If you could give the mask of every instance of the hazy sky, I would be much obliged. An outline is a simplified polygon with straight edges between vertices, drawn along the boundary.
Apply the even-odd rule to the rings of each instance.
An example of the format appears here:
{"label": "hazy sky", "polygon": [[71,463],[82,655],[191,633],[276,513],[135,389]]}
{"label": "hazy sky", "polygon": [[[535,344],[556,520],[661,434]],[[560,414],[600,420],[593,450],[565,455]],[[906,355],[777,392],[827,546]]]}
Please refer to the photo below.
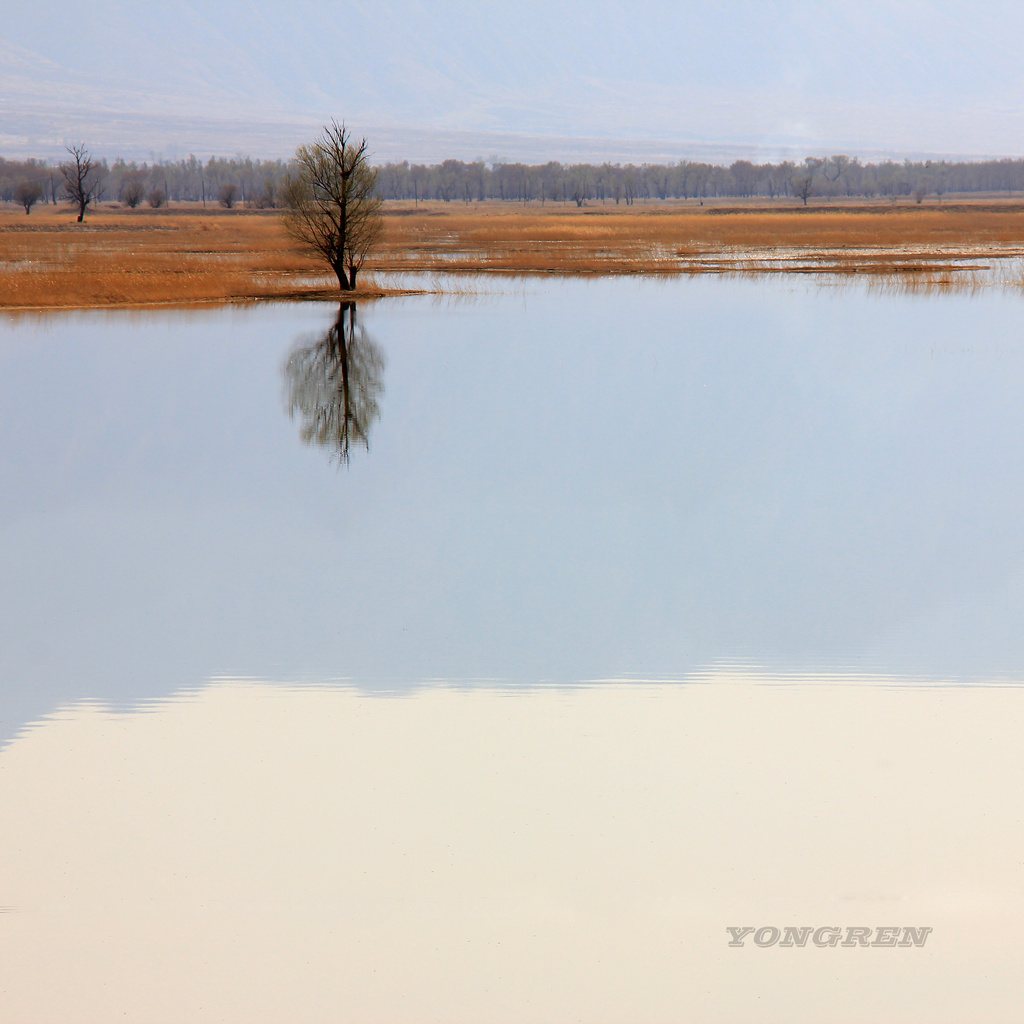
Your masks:
{"label": "hazy sky", "polygon": [[[823,151],[1015,155],[1024,151],[1024,69],[1017,42],[1024,34],[1024,5],[956,0],[776,0],[707,2],[540,0],[457,2],[453,0],[145,0],[93,0],[85,20],[71,0],[34,0],[32,17],[0,17],[0,154],[47,153],[81,137],[106,154],[251,153],[283,156],[332,115],[369,134],[381,158],[437,159],[447,155],[568,156],[587,144],[610,156],[792,155]],[[23,8],[23,0],[0,0],[0,13]]]}

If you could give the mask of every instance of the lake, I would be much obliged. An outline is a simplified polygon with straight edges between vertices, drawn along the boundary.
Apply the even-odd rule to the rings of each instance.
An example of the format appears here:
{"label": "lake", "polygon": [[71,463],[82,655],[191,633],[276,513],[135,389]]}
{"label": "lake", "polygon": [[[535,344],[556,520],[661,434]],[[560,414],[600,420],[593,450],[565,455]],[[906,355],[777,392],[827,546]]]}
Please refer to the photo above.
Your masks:
{"label": "lake", "polygon": [[787,278],[478,282],[476,294],[391,300],[347,310],[317,303],[185,311],[97,312],[0,319],[0,828],[0,956],[5,1019],[39,1022],[251,1020],[610,1021],[1015,1020],[1021,997],[1016,932],[1024,891],[1024,690],[1023,300],[1008,290],[921,294]]}

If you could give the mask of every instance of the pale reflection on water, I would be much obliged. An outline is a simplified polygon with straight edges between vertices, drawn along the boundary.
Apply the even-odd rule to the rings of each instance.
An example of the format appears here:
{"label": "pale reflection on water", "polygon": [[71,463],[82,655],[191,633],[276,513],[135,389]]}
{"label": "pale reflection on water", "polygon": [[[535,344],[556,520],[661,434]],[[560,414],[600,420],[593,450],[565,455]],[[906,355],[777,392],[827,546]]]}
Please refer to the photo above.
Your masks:
{"label": "pale reflection on water", "polygon": [[[45,1024],[123,1019],[154,1022],[245,1021],[710,1021],[1016,1020],[1020,959],[1016,938],[1024,897],[1022,798],[1024,690],[908,689],[853,685],[771,686],[721,675],[709,685],[605,686],[518,691],[432,687],[404,697],[374,697],[344,689],[291,687],[225,680],[142,711],[122,715],[79,704],[26,732],[0,753],[1,902],[15,905],[0,927],[5,1019]],[[932,927],[922,948],[728,948],[730,926]]]}
{"label": "pale reflection on water", "polygon": [[375,305],[338,329],[338,308],[313,304],[152,315],[78,315],[0,322],[0,743],[59,704],[88,697],[128,706],[222,675],[313,680],[348,678],[367,688],[412,685],[427,678],[573,682],[590,678],[684,678],[725,661],[742,661],[766,672],[845,670],[925,680],[1019,678],[1024,669],[1024,509],[1021,302],[1006,293],[912,297],[800,286],[783,280],[537,282],[453,308],[412,301]]}

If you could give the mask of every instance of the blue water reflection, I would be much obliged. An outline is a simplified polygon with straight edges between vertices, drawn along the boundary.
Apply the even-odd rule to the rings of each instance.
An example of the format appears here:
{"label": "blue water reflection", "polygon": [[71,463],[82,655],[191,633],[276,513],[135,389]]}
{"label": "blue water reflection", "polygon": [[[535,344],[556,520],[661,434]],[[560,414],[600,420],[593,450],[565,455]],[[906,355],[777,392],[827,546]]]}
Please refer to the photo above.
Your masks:
{"label": "blue water reflection", "polygon": [[936,679],[1014,678],[1024,667],[1024,542],[1021,535],[1024,353],[1018,343],[1024,304],[1008,294],[914,297],[815,288],[785,281],[705,279],[664,283],[625,280],[535,283],[467,303],[394,302],[358,310],[377,347],[366,451],[349,443],[340,467],[295,409],[294,353],[337,326],[337,308],[287,305],[187,313],[87,314],[5,321],[0,327],[0,607],[0,727],[3,737],[67,700],[85,698],[131,703],[226,675],[297,681],[350,679],[360,686],[409,686],[425,679],[498,679],[511,684],[634,676],[679,678],[712,663],[742,661],[778,671],[839,668]]}

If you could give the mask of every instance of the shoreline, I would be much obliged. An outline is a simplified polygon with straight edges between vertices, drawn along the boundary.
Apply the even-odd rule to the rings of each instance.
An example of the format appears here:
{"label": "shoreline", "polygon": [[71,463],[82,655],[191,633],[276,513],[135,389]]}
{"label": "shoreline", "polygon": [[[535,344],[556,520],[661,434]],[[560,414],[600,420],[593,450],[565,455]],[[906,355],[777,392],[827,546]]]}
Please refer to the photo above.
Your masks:
{"label": "shoreline", "polygon": [[385,238],[363,271],[366,284],[350,294],[339,292],[324,269],[286,234],[279,211],[200,209],[183,203],[162,210],[133,210],[102,204],[79,226],[66,208],[0,209],[0,310],[11,312],[108,308],[187,307],[265,301],[374,301],[388,297],[447,293],[447,288],[395,288],[380,282],[389,276],[435,274],[453,282],[463,276],[692,276],[701,274],[862,276],[942,286],[977,280],[979,273],[1012,268],[992,283],[1024,288],[1024,271],[1012,263],[1024,259],[1024,199],[987,197],[926,204],[883,204],[868,200],[797,206],[777,202],[727,201],[696,208],[690,201],[665,201],[637,206],[487,203],[460,204],[437,201],[385,204]]}

